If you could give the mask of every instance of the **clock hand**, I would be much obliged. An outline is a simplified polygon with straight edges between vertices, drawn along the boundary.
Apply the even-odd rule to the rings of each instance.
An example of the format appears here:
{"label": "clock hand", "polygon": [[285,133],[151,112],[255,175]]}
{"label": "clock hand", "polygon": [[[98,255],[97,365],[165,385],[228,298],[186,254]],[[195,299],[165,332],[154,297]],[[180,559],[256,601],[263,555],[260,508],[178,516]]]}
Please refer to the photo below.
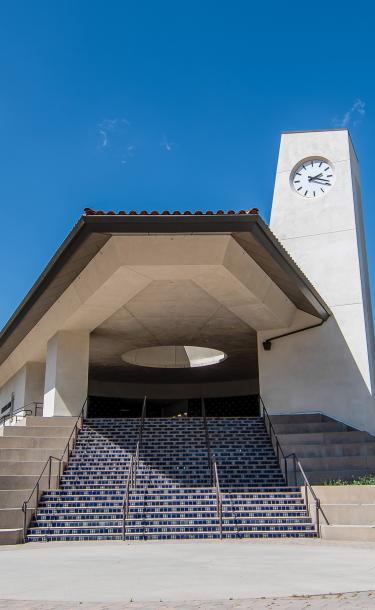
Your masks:
{"label": "clock hand", "polygon": [[314,179],[309,182],[312,182],[318,184],[327,185],[331,185],[331,183],[327,180],[323,179],[319,179],[315,180]]}
{"label": "clock hand", "polygon": [[311,181],[322,176],[322,172],[320,173],[315,176],[310,176],[309,175],[308,180]]}

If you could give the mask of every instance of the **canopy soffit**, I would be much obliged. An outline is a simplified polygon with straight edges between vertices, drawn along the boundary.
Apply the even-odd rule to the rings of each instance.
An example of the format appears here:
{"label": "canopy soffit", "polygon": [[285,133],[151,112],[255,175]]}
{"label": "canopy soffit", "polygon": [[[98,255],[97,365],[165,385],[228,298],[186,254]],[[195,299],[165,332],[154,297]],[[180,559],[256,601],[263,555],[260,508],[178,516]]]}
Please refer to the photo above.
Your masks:
{"label": "canopy soffit", "polygon": [[[306,313],[325,320],[330,314],[328,307],[266,225],[256,213],[245,214],[179,215],[92,215],[82,216],[5,327],[0,335],[0,364],[5,361],[12,352],[39,322],[90,263],[113,237],[120,238],[127,236],[201,236],[208,243],[213,236],[227,236],[232,238],[231,243],[237,245],[245,257],[242,264],[251,265],[252,260],[293,305]],[[232,245],[224,265],[234,278],[241,282],[241,278],[237,278],[233,258],[237,248]],[[132,260],[135,266],[141,261]],[[208,282],[210,274],[206,275],[206,280],[201,280]],[[208,263],[202,260],[202,266]]]}

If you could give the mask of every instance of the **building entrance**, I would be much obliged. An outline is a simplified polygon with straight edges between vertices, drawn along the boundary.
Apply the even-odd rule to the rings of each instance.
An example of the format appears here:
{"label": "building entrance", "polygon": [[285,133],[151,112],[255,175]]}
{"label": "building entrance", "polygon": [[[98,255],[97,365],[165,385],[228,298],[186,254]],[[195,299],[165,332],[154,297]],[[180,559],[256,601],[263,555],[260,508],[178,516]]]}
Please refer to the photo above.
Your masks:
{"label": "building entrance", "polygon": [[[259,415],[259,397],[256,393],[252,395],[225,397],[205,397],[204,400],[207,417],[253,417]],[[134,418],[141,417],[143,400],[109,397],[90,396],[88,404],[88,417],[127,418]],[[200,397],[191,399],[147,399],[146,408],[146,417],[151,418],[180,417],[200,417],[202,413],[202,406]]]}

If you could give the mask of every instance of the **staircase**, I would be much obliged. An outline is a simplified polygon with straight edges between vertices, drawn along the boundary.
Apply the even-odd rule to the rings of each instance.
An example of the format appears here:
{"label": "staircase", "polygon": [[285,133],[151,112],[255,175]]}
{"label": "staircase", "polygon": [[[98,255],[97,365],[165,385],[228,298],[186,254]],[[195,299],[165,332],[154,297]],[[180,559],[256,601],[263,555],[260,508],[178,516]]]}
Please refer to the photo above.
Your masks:
{"label": "staircase", "polygon": [[[143,540],[220,538],[216,491],[212,484],[203,418],[186,417],[145,419],[135,487],[131,490],[126,528],[126,540]],[[140,423],[139,419],[107,419],[87,419],[79,435],[75,452],[62,478],[60,489],[44,493],[27,535],[27,541],[123,539],[123,502],[131,454],[135,452]],[[222,534],[223,538],[294,537],[316,536],[316,531],[308,515],[299,488],[286,487],[261,418],[207,418],[207,427],[212,451],[216,456],[221,488],[222,514]]]}
{"label": "staircase", "polygon": [[366,432],[360,431],[320,413],[310,414],[280,415],[272,415],[271,420],[285,455],[293,452],[297,454],[310,482],[314,484],[321,484],[334,479],[349,480],[368,474],[373,474],[375,470],[375,438]]}
{"label": "staircase", "polygon": [[[8,421],[6,426],[0,426],[0,545],[16,544],[22,542],[24,515],[22,511],[22,504],[29,496],[50,454],[60,457],[63,452],[76,421],[76,417],[51,417],[27,416],[14,423]],[[53,463],[51,475],[52,486],[57,486],[57,473],[58,463]],[[31,499],[28,517],[35,507],[36,495]],[[41,486],[47,486],[47,471],[41,481]]]}

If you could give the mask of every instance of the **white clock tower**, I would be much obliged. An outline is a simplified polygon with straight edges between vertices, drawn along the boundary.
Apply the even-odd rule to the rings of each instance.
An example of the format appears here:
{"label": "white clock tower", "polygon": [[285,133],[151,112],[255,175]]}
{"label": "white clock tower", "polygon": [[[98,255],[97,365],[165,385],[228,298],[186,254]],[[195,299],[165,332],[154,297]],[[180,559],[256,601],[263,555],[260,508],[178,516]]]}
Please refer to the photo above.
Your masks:
{"label": "white clock tower", "polygon": [[[374,336],[362,214],[358,163],[348,130],[339,130],[284,133],[281,139],[270,225],[271,229],[329,306],[334,316],[320,327],[280,340],[279,353],[282,340],[290,358],[289,364],[279,363],[286,377],[291,376],[298,396],[289,397],[293,410],[321,411],[358,427],[375,430],[375,414],[373,398],[374,378]],[[266,390],[277,411],[275,391],[269,387],[269,379],[265,380]],[[295,354],[303,360],[305,375],[301,369],[301,363],[294,362]],[[277,372],[277,363],[270,360],[269,365]],[[305,342],[305,349],[301,352],[301,341]],[[270,358],[277,359],[277,354],[270,354]]]}

